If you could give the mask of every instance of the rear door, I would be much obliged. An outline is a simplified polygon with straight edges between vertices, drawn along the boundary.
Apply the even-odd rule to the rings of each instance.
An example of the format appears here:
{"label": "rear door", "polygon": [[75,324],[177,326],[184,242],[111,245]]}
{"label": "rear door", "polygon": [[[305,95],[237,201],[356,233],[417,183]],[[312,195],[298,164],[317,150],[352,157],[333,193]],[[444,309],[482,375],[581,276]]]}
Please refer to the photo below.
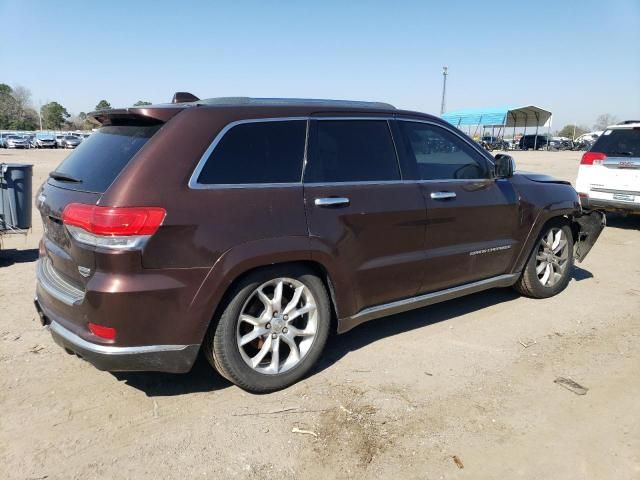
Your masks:
{"label": "rear door", "polygon": [[494,179],[489,160],[468,141],[455,131],[435,123],[420,121],[397,120],[398,142],[403,170],[409,172],[417,180],[427,208],[427,218],[425,276],[420,290],[425,293],[503,274],[508,270],[514,256],[518,221],[518,198],[514,188],[508,179]]}
{"label": "rear door", "polygon": [[631,204],[640,203],[640,126],[631,128],[624,128],[608,129],[599,138],[590,151],[604,154],[605,158],[592,166],[590,189],[590,195],[595,198],[619,202],[627,202]]}
{"label": "rear door", "polygon": [[307,161],[304,177],[305,206],[311,239],[334,263],[343,283],[350,286],[353,302],[351,314],[363,308],[413,296],[422,282],[426,215],[424,202],[417,184],[402,180],[389,123],[386,119],[353,119],[319,118],[311,121]]}
{"label": "rear door", "polygon": [[59,275],[78,288],[83,289],[95,268],[95,250],[91,247],[79,243],[73,240],[62,224],[62,217],[65,207],[71,203],[79,203],[93,205],[98,203],[102,195],[134,156],[160,127],[156,126],[131,126],[105,126],[93,134],[67,157],[50,175],[39,191],[36,200],[36,206],[39,210],[42,218],[44,233],[43,237],[44,255],[43,261],[49,262],[55,275]]}

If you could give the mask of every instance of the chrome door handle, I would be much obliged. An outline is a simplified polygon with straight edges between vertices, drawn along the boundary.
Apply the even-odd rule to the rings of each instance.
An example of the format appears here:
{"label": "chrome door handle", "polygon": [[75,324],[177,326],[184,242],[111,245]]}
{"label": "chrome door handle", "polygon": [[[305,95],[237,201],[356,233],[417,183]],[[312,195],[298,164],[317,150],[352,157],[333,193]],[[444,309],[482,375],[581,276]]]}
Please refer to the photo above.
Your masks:
{"label": "chrome door handle", "polygon": [[332,207],[349,206],[350,202],[349,198],[343,197],[325,197],[323,198],[315,198],[314,204],[319,207]]}
{"label": "chrome door handle", "polygon": [[447,191],[440,191],[436,192],[432,192],[430,195],[431,198],[435,200],[443,200],[456,198],[456,194],[455,192]]}

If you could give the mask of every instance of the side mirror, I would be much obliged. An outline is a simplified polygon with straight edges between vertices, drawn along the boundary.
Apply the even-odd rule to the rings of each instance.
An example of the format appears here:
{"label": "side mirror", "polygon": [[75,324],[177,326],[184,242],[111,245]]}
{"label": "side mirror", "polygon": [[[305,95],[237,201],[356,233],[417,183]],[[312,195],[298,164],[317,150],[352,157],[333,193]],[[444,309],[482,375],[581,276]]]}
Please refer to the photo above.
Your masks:
{"label": "side mirror", "polygon": [[516,168],[515,162],[513,158],[509,155],[503,154],[497,154],[495,157],[495,174],[496,178],[508,178],[512,177]]}

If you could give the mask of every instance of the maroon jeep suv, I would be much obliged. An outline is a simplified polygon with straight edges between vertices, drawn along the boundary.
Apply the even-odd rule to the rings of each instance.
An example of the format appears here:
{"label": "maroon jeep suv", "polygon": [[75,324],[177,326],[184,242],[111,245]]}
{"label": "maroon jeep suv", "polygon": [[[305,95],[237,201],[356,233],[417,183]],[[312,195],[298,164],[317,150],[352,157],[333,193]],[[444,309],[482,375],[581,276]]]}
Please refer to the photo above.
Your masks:
{"label": "maroon jeep suv", "polygon": [[216,371],[245,390],[264,392],[286,387],[304,376],[320,358],[331,328],[341,334],[366,321],[494,287],[514,286],[522,294],[537,298],[553,296],[566,288],[574,260],[584,259],[605,224],[600,212],[582,212],[577,194],[569,183],[538,174],[516,173],[511,156],[492,156],[457,129],[435,116],[400,110],[383,103],[319,100],[229,98],[203,100],[180,92],[170,104],[101,111],[90,116],[101,127],[62,162],[41,187],[35,200],[45,226],[37,269],[36,309],[58,344],[102,370],[188,372],[201,349]]}

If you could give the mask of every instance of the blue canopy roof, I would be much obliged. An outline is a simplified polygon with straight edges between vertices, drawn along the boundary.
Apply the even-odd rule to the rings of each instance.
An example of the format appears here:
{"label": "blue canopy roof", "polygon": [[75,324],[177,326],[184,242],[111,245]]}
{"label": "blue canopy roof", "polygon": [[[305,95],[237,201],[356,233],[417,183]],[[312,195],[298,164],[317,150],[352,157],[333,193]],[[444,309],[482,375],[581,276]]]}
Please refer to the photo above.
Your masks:
{"label": "blue canopy roof", "polygon": [[470,125],[498,126],[517,127],[543,126],[550,120],[552,113],[539,107],[531,106],[520,107],[506,106],[505,107],[483,108],[467,109],[449,112],[442,115],[442,118],[455,126]]}

